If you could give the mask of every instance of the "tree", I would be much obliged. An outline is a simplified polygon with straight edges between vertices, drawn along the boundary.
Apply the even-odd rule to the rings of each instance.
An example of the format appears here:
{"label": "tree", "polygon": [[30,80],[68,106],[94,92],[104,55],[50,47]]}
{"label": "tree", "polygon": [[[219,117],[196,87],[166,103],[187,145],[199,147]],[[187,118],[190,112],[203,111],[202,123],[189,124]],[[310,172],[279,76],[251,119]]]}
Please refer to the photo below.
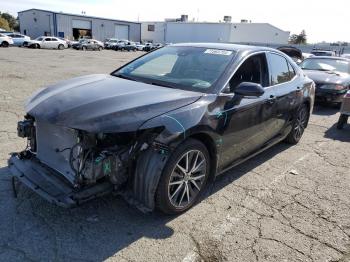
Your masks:
{"label": "tree", "polygon": [[0,18],[0,28],[1,28],[7,31],[10,31],[10,27],[8,21],[5,19],[1,17]]}
{"label": "tree", "polygon": [[294,44],[306,44],[307,42],[307,38],[305,30],[301,30],[303,31],[299,34],[292,34],[289,39],[289,43]]}
{"label": "tree", "polygon": [[16,18],[10,14],[8,13],[1,13],[0,11],[0,17],[4,19],[8,22],[8,25],[10,29],[8,30],[13,30],[18,31],[19,29],[19,25],[18,18]]}

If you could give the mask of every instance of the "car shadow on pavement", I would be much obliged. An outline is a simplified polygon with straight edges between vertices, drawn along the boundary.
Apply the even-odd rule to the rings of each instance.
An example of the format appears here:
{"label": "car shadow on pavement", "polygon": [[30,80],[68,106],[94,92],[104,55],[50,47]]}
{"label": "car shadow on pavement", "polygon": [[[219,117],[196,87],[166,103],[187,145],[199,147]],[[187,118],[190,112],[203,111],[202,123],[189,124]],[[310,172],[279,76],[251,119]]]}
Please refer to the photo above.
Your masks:
{"label": "car shadow on pavement", "polygon": [[[128,205],[121,197],[107,196],[91,201],[79,207],[71,209],[64,209],[47,202],[25,187],[20,185],[17,199],[13,195],[10,172],[6,166],[0,169],[0,206],[3,214],[0,218],[0,261],[12,260],[13,253],[1,252],[7,247],[25,260],[49,260],[68,261],[72,260],[95,261],[103,261],[142,238],[161,239],[166,239],[174,234],[173,228],[166,226],[168,222],[176,218],[176,216],[166,216],[156,212],[148,214],[141,213],[134,207]],[[290,147],[285,144],[281,143],[225,173],[217,178],[207,192],[206,196],[213,194],[252,170]]]}
{"label": "car shadow on pavement", "polygon": [[312,113],[316,115],[323,116],[335,115],[336,114],[339,112],[339,106],[331,106],[327,105],[315,104],[314,108]]}
{"label": "car shadow on pavement", "polygon": [[231,183],[253,170],[264,163],[268,161],[280,153],[286,150],[292,146],[282,142],[278,144],[245,162],[233,168],[218,176],[215,180],[213,184],[209,186],[209,189],[206,197],[219,191],[226,186]]}
{"label": "car shadow on pavement", "polygon": [[348,121],[348,124],[344,125],[344,128],[340,130],[336,128],[337,124],[338,123],[333,124],[333,126],[328,129],[325,133],[324,137],[327,138],[340,141],[343,142],[350,142],[350,124]]}

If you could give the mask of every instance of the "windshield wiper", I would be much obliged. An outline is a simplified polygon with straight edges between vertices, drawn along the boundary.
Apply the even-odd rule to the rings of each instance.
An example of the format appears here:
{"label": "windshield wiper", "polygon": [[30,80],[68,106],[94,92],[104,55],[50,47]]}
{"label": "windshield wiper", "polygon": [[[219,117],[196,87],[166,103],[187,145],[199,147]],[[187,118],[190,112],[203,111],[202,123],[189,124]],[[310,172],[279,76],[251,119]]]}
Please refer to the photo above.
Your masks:
{"label": "windshield wiper", "polygon": [[148,84],[154,85],[157,86],[166,87],[170,88],[174,88],[174,86],[161,83],[149,82]]}

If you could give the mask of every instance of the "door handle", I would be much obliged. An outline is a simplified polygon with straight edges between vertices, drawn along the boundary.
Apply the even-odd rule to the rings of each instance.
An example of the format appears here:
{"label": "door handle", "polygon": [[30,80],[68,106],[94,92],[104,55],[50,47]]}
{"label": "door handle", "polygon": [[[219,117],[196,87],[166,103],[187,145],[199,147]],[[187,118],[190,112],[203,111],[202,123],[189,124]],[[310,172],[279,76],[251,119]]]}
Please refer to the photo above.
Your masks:
{"label": "door handle", "polygon": [[274,104],[276,101],[276,96],[272,95],[271,94],[267,101],[268,104]]}

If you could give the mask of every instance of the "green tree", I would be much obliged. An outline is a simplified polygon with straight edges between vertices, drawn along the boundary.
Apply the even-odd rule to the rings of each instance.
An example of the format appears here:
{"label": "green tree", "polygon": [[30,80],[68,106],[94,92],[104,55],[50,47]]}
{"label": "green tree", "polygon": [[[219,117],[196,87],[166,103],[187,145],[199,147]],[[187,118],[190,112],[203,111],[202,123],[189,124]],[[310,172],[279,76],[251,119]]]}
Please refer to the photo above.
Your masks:
{"label": "green tree", "polygon": [[19,25],[18,18],[16,18],[10,14],[8,13],[1,13],[0,11],[0,17],[6,20],[7,20],[10,30],[13,30],[18,31],[19,29]]}
{"label": "green tree", "polygon": [[307,42],[307,36],[305,30],[301,30],[303,31],[299,34],[292,34],[289,39],[289,43],[294,44],[306,44]]}
{"label": "green tree", "polygon": [[5,29],[3,30],[9,31],[10,29],[10,28],[9,24],[7,20],[1,17],[0,18],[0,28]]}

